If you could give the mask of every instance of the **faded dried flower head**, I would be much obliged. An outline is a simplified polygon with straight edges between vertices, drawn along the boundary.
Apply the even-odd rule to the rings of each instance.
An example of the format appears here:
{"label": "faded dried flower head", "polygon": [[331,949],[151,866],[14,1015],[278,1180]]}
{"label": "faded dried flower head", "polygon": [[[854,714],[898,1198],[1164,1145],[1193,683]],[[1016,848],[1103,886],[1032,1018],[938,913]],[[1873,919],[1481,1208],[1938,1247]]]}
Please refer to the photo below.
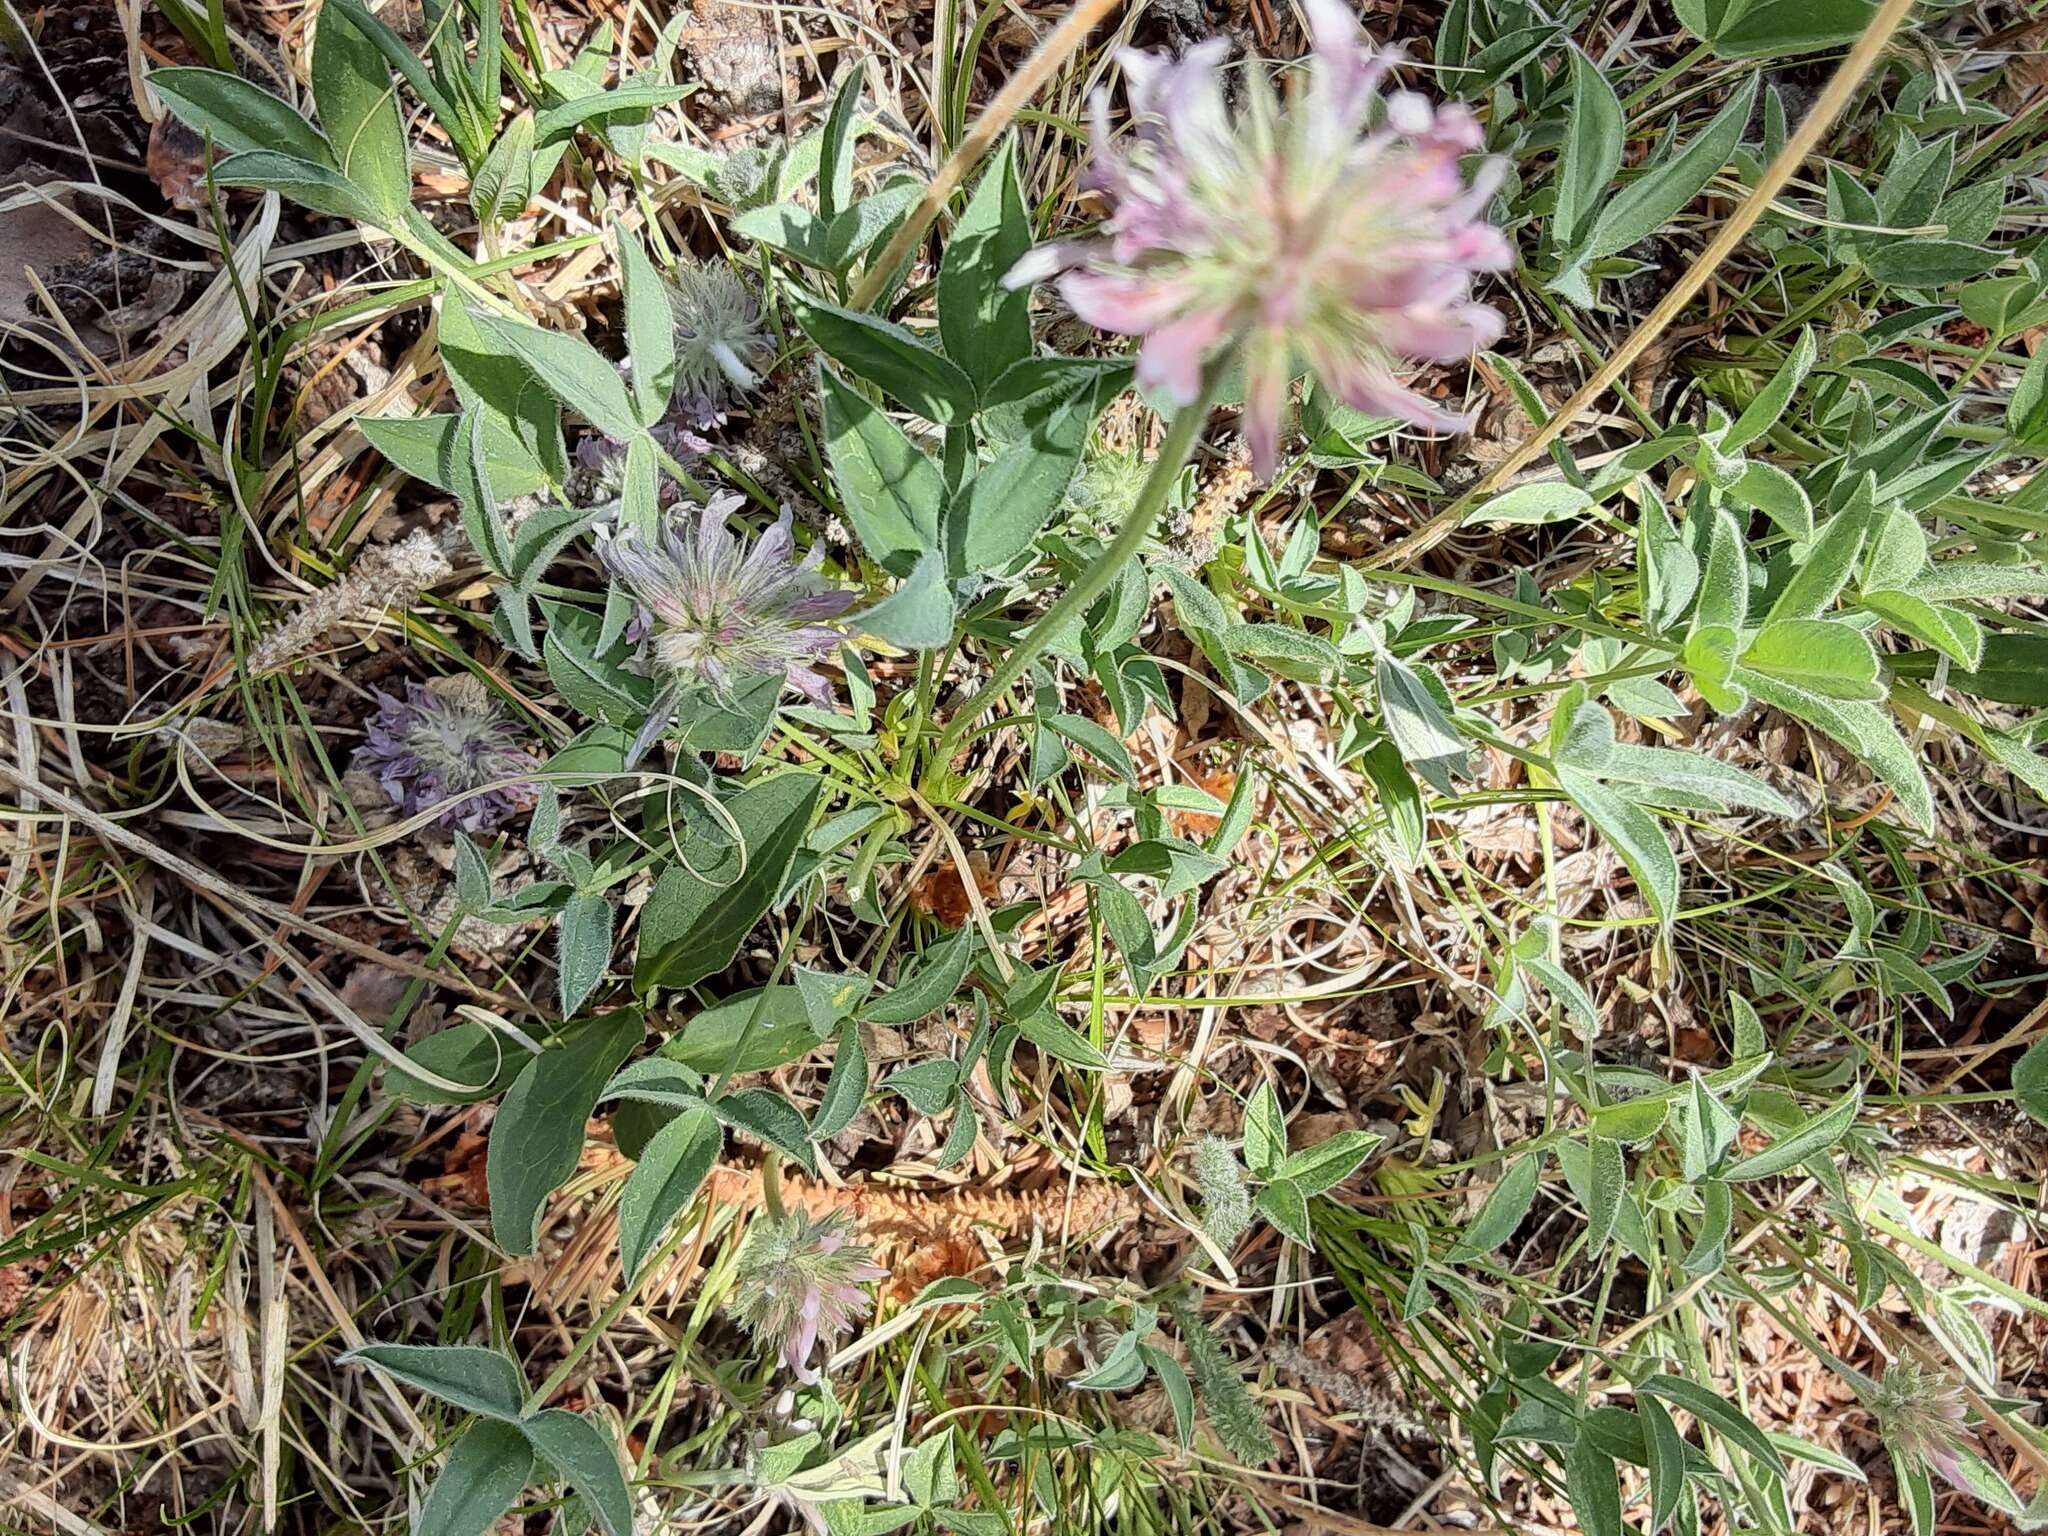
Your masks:
{"label": "faded dried flower head", "polygon": [[796,559],[788,509],[750,544],[728,531],[727,518],[745,502],[737,492],[714,496],[701,510],[685,503],[652,538],[633,528],[599,535],[599,554],[607,569],[631,591],[643,610],[644,661],[652,672],[664,679],[728,697],[739,684],[761,676],[780,675],[821,706],[832,700],[827,682],[807,664],[833,651],[844,636],[826,622],[840,615],[855,598],[851,590],[818,590],[811,575],[816,561]]}
{"label": "faded dried flower head", "polygon": [[490,831],[534,804],[537,787],[526,777],[540,767],[521,729],[498,708],[481,681],[467,675],[407,685],[403,699],[379,691],[379,708],[353,758],[351,766],[374,776],[394,805],[407,816],[444,804],[440,824],[473,833]]}
{"label": "faded dried flower head", "polygon": [[751,291],[726,263],[712,261],[679,267],[669,293],[675,328],[675,371],[673,397],[677,410],[689,425],[704,431],[722,424],[728,391],[750,391],[760,384],[760,374],[773,356],[773,344]]}
{"label": "faded dried flower head", "polygon": [[1968,1403],[1959,1385],[1945,1375],[1903,1354],[1891,1363],[1869,1392],[1869,1405],[1886,1445],[1907,1462],[1936,1471],[1953,1486],[1968,1492],[1976,1491],[1962,1471],[1957,1451],[1967,1447],[1972,1437],[1967,1427]]}
{"label": "faded dried flower head", "polygon": [[1342,0],[1304,0],[1315,45],[1306,75],[1282,106],[1262,75],[1249,80],[1246,107],[1233,121],[1217,73],[1228,44],[1212,38],[1175,60],[1130,49],[1121,54],[1137,130],[1127,150],[1112,145],[1107,104],[1099,92],[1093,102],[1091,183],[1112,205],[1099,239],[1055,243],[1027,253],[1005,280],[1016,287],[1061,272],[1060,292],[1081,319],[1107,330],[1140,337],[1138,380],[1184,407],[1196,401],[1205,364],[1232,344],[1243,346],[1246,436],[1261,476],[1273,474],[1288,386],[1299,362],[1352,408],[1442,430],[1465,430],[1471,422],[1403,386],[1394,375],[1402,360],[1456,361],[1500,336],[1502,316],[1468,299],[1474,273],[1511,268],[1512,248],[1482,214],[1504,171],[1491,162],[1467,185],[1458,160],[1483,142],[1471,112],[1402,89],[1387,96],[1378,126],[1368,126],[1379,85],[1398,59],[1373,53]]}
{"label": "faded dried flower head", "polygon": [[728,1309],[762,1346],[772,1345],[801,1382],[816,1383],[821,1375],[810,1363],[813,1349],[822,1340],[828,1352],[871,1305],[863,1286],[886,1276],[887,1271],[871,1261],[868,1247],[847,1241],[852,1224],[845,1212],[833,1211],[814,1216],[798,1209],[760,1217],[748,1233],[741,1254]]}

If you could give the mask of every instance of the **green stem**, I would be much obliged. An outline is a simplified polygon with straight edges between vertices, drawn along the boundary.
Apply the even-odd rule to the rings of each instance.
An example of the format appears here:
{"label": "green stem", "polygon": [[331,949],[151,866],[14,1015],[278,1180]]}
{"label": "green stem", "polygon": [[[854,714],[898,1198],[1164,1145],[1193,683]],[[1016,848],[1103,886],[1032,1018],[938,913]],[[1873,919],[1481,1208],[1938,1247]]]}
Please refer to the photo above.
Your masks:
{"label": "green stem", "polygon": [[1712,44],[1701,41],[1648,82],[1621,101],[1623,112],[1632,112],[1644,101],[1661,91],[1669,82],[1682,76],[1687,69],[1711,52]]}
{"label": "green stem", "polygon": [[698,1223],[677,1221],[641,1267],[637,1278],[625,1278],[618,1293],[543,1381],[530,1400],[536,1406],[546,1404],[569,1379],[578,1362],[635,1300],[641,1287],[697,1230]]}
{"label": "green stem", "polygon": [[1139,553],[1176,479],[1189,458],[1214,397],[1217,369],[1209,370],[1196,401],[1175,413],[1157,456],[1129,516],[1110,544],[1078,577],[1007,654],[981,688],[955,709],[927,766],[933,776],[947,773],[967,734],[1044,651],[1058,633],[1087,612],[1127,563]]}

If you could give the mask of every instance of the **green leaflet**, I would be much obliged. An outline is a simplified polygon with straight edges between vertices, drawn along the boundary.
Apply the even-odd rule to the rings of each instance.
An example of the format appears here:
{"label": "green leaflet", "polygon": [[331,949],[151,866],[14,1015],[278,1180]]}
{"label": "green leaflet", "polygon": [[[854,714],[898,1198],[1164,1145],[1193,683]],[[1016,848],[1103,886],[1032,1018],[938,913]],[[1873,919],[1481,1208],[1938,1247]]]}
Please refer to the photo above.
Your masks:
{"label": "green leaflet", "polygon": [[669,866],[659,878],[642,914],[640,946],[635,964],[635,988],[644,993],[656,986],[677,988],[691,985],[728,964],[753,924],[777,902],[824,785],[815,774],[785,772],[737,793],[724,807],[739,835],[739,847],[731,843],[728,830],[706,811],[683,846],[684,861]]}
{"label": "green leaflet", "polygon": [[501,1245],[514,1255],[532,1252],[537,1241],[540,1212],[547,1196],[573,1173],[583,1146],[585,1125],[607,1080],[645,1033],[640,1013],[628,1010],[573,1027],[566,1042],[531,1059],[508,1090],[493,1123],[487,1157],[487,1175],[493,1230]]}
{"label": "green leaflet", "polygon": [[724,1140],[718,1122],[708,1109],[688,1110],[661,1127],[641,1150],[621,1196],[619,1215],[619,1241],[622,1273],[630,1283],[673,1220],[688,1205],[711,1171]]}
{"label": "green leaflet", "polygon": [[420,1513],[414,1536],[482,1536],[493,1528],[533,1478],[534,1454],[524,1434],[515,1424],[483,1420],[472,1425],[455,1444]]}
{"label": "green leaflet", "polygon": [[1542,1154],[1524,1154],[1510,1162],[1474,1219],[1446,1256],[1448,1262],[1463,1262],[1495,1252],[1514,1234],[1533,1203],[1540,1181]]}

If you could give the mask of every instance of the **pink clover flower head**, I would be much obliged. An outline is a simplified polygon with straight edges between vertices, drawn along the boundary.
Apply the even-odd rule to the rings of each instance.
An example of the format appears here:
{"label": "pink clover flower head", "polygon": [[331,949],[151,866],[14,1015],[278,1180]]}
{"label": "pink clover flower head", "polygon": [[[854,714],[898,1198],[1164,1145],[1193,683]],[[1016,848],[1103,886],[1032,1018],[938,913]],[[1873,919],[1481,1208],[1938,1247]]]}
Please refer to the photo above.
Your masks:
{"label": "pink clover flower head", "polygon": [[598,553],[609,573],[629,590],[643,612],[636,631],[648,670],[670,683],[703,688],[727,700],[739,685],[761,676],[780,675],[823,708],[832,703],[828,683],[809,664],[832,652],[845,636],[829,622],[845,611],[857,595],[849,590],[819,590],[814,579],[815,558],[797,559],[787,507],[770,527],[749,541],[730,532],[727,518],[745,502],[737,492],[714,495],[703,508],[682,503],[653,537],[635,528],[598,532]]}
{"label": "pink clover flower head", "polygon": [[872,1262],[868,1247],[848,1241],[852,1221],[845,1212],[831,1211],[815,1218],[800,1209],[758,1219],[745,1239],[728,1308],[761,1346],[772,1346],[801,1383],[814,1384],[822,1377],[811,1361],[814,1350],[821,1342],[829,1353],[871,1306],[864,1286],[887,1275],[887,1270]]}
{"label": "pink clover flower head", "polygon": [[1212,38],[1175,59],[1127,49],[1121,56],[1136,127],[1128,144],[1113,144],[1104,97],[1093,99],[1091,186],[1111,207],[1097,237],[1038,246],[1015,264],[1005,281],[1015,288],[1058,274],[1061,295],[1081,319],[1102,329],[1139,337],[1137,379],[1183,408],[1195,402],[1205,365],[1229,346],[1242,348],[1246,435],[1259,474],[1274,473],[1288,387],[1299,361],[1347,406],[1435,430],[1468,430],[1473,421],[1411,390],[1396,377],[1405,362],[1455,362],[1500,338],[1502,315],[1469,297],[1476,274],[1512,268],[1514,251],[1484,213],[1505,169],[1495,160],[1466,181],[1459,160],[1483,145],[1481,128],[1465,106],[1436,104],[1415,91],[1379,91],[1399,56],[1374,51],[1343,0],[1304,0],[1314,44],[1305,76],[1282,104],[1262,75],[1248,81],[1246,106],[1232,118],[1218,73],[1228,44]]}

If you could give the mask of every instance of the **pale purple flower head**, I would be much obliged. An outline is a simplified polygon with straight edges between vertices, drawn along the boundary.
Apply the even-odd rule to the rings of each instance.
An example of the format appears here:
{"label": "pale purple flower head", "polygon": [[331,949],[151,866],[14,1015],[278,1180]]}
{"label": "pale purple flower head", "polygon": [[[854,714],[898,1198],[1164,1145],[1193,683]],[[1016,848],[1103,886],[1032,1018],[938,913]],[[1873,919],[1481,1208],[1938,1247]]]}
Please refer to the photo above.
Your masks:
{"label": "pale purple flower head", "polygon": [[533,805],[537,789],[528,776],[540,767],[521,729],[497,708],[484,686],[473,677],[461,676],[428,684],[408,683],[403,699],[378,691],[379,708],[352,760],[352,766],[374,776],[394,805],[407,816],[446,803],[439,822],[472,833],[488,832]]}
{"label": "pale purple flower head", "polygon": [[1217,74],[1228,44],[1215,38],[1177,59],[1127,49],[1120,55],[1136,126],[1129,146],[1113,145],[1104,96],[1092,100],[1094,159],[1088,183],[1111,204],[1098,239],[1056,243],[1027,253],[1005,279],[1014,288],[1060,272],[1060,292],[1080,319],[1104,329],[1140,337],[1137,379],[1183,407],[1196,400],[1205,363],[1235,343],[1243,347],[1246,435],[1259,473],[1274,473],[1287,391],[1298,362],[1354,409],[1438,430],[1466,430],[1472,422],[1405,387],[1396,376],[1404,360],[1453,362],[1498,339],[1505,325],[1497,310],[1469,301],[1474,274],[1511,268],[1514,252],[1483,215],[1504,168],[1488,162],[1468,185],[1458,162],[1484,142],[1471,112],[1403,89],[1391,92],[1373,125],[1378,88],[1399,57],[1373,52],[1343,0],[1304,0],[1314,42],[1309,67],[1283,106],[1262,75],[1247,81],[1248,103],[1233,121]]}
{"label": "pale purple flower head", "polygon": [[773,1346],[801,1383],[816,1383],[821,1373],[810,1363],[813,1350],[821,1341],[829,1352],[871,1304],[863,1286],[888,1274],[872,1261],[868,1247],[847,1241],[852,1221],[846,1213],[833,1210],[815,1218],[799,1209],[759,1218],[745,1239],[728,1308],[762,1346]]}
{"label": "pale purple flower head", "polygon": [[1951,1379],[1903,1354],[1893,1361],[1869,1393],[1869,1404],[1885,1444],[1910,1463],[1933,1470],[1953,1486],[1970,1494],[1977,1491],[1963,1474],[1957,1453],[1975,1439],[1967,1425],[1968,1403],[1960,1387]]}
{"label": "pale purple flower head", "polygon": [[728,697],[740,683],[765,675],[781,675],[821,707],[832,702],[828,683],[808,664],[830,653],[845,636],[830,624],[857,596],[850,590],[818,590],[812,574],[816,559],[797,560],[788,509],[750,544],[729,531],[727,518],[745,502],[737,493],[716,494],[701,510],[685,503],[652,538],[633,528],[600,535],[599,554],[608,571],[628,588],[644,612],[639,632],[648,669],[666,681]]}
{"label": "pale purple flower head", "polygon": [[757,387],[774,351],[772,338],[763,324],[759,306],[746,285],[725,263],[713,261],[679,267],[669,295],[675,330],[674,405],[688,425],[704,431],[722,425],[729,391],[747,392]]}

